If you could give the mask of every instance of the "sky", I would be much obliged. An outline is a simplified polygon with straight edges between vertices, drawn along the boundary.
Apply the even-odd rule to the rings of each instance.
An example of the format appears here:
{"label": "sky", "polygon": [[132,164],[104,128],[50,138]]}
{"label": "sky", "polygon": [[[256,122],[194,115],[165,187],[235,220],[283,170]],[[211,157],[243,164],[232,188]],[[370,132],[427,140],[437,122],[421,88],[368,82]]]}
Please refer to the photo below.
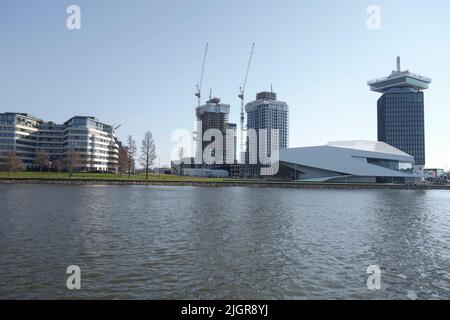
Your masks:
{"label": "sky", "polygon": [[[74,0],[1,0],[0,5],[0,112],[25,112],[46,120],[63,122],[75,115],[91,115],[109,124],[122,125],[116,133],[123,142],[130,133],[140,143],[146,131],[152,131],[162,164],[169,164],[175,142],[171,141],[171,133],[177,129],[194,130],[196,104],[195,87],[199,80],[204,46],[210,44],[203,85],[203,97],[207,98],[210,88],[223,102],[231,105],[230,122],[239,123],[240,102],[237,96],[244,76],[252,43],[257,43],[246,89],[246,101],[253,100],[257,92],[269,90],[271,83],[279,99],[288,102],[290,110],[290,147],[319,145],[338,140],[377,140],[376,102],[380,95],[369,90],[366,81],[389,75],[395,67],[395,56],[402,56],[402,68],[432,78],[433,82],[425,92],[426,144],[427,167],[450,168],[450,58],[450,2],[446,0],[370,0],[310,1],[298,0]],[[68,30],[66,8],[77,4],[81,10],[81,30]],[[369,29],[367,8],[376,4],[381,10],[380,29]]]}

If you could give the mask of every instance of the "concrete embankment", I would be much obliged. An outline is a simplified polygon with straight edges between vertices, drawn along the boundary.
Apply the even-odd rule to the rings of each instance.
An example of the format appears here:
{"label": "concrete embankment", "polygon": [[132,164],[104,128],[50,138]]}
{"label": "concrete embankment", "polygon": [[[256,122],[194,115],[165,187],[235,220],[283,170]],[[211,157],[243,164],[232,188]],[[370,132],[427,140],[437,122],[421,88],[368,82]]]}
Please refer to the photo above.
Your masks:
{"label": "concrete embankment", "polygon": [[30,178],[0,178],[0,184],[48,184],[83,185],[136,185],[159,186],[177,186],[214,187],[248,187],[271,188],[287,188],[310,189],[396,189],[419,190],[450,190],[450,185],[435,185],[421,184],[413,185],[391,184],[352,184],[312,183],[287,182],[273,181],[236,180],[212,181],[178,181],[156,180],[125,180],[103,179],[50,179],[40,178],[36,179]]}

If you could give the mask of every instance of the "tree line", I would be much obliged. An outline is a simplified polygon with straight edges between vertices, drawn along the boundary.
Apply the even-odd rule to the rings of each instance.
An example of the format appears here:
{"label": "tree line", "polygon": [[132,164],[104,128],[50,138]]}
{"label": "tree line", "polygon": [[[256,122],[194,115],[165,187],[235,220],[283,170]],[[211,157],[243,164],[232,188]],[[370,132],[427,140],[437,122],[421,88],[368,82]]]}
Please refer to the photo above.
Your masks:
{"label": "tree line", "polygon": [[129,177],[136,172],[136,161],[139,160],[140,164],[144,170],[147,180],[149,175],[150,169],[157,157],[156,150],[156,146],[153,139],[152,133],[147,130],[141,143],[141,153],[139,159],[137,159],[137,147],[135,139],[130,134],[127,138],[126,145],[119,148],[119,156],[118,171],[119,175],[128,174],[128,178]]}
{"label": "tree line", "polygon": [[[69,172],[71,177],[75,168],[81,164],[80,158],[78,154],[75,150],[71,149],[69,150],[66,159],[57,159],[51,160],[47,152],[43,150],[39,149],[36,153],[36,158],[35,163],[39,168],[42,173],[46,168],[50,173],[50,168],[57,172],[59,175],[63,170]],[[3,165],[3,169],[8,172],[8,176],[13,173],[26,170],[26,166],[15,150],[9,150],[4,153]]]}

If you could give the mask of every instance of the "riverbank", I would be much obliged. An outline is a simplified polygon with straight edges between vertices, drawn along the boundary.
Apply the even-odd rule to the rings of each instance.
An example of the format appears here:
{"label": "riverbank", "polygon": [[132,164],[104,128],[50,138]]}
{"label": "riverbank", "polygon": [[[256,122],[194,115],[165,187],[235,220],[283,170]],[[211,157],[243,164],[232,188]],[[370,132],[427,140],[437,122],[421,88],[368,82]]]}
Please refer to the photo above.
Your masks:
{"label": "riverbank", "polygon": [[189,186],[215,188],[222,187],[242,187],[265,188],[287,188],[310,189],[396,189],[419,190],[450,190],[450,185],[435,185],[421,184],[413,185],[391,184],[354,184],[332,183],[313,183],[291,182],[274,181],[252,180],[228,179],[198,179],[194,180],[186,179],[179,180],[159,179],[142,180],[138,179],[132,179],[128,180],[122,179],[77,178],[10,178],[0,177],[0,184],[51,184],[74,185],[133,185],[156,186]]}

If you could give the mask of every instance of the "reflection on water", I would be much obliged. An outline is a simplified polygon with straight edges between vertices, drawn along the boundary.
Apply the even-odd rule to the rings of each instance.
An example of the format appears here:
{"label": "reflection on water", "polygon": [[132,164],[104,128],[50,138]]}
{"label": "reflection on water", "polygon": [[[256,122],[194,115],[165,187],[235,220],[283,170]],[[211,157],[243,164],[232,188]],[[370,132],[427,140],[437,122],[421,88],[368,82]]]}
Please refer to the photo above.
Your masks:
{"label": "reflection on water", "polygon": [[[116,186],[100,187],[84,186],[0,185],[0,298],[95,298],[108,299],[117,298],[174,299],[181,298],[204,299],[367,299],[450,298],[450,218],[449,214],[450,195],[449,191],[353,190],[307,190],[273,189]],[[82,269],[82,291],[66,290],[66,267],[77,264]],[[382,268],[381,291],[370,291],[366,286],[368,265],[378,265]]]}

